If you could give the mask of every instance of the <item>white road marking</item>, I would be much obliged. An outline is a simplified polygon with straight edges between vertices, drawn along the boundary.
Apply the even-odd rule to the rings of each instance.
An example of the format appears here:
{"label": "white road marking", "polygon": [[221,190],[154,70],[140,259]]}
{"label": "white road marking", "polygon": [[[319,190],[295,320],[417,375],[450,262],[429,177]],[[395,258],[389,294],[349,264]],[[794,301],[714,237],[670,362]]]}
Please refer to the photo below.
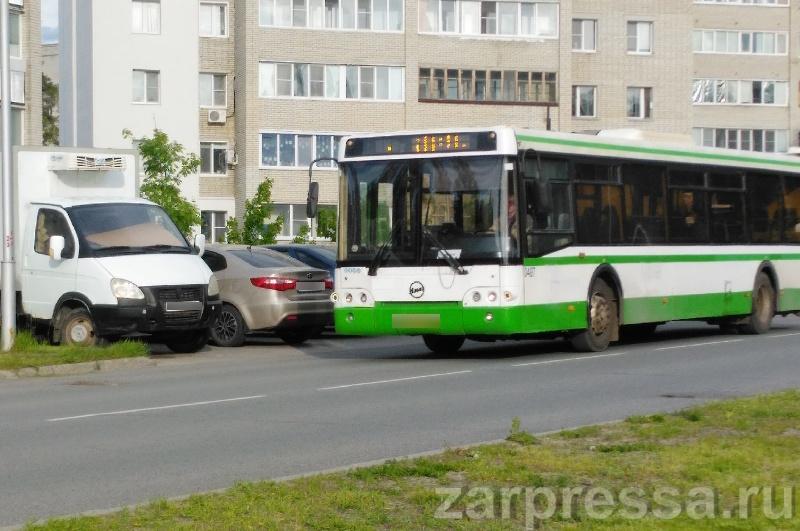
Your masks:
{"label": "white road marking", "polygon": [[787,337],[800,336],[800,332],[796,333],[789,333],[774,335],[769,335],[765,337],[772,338],[783,338]]}
{"label": "white road marking", "polygon": [[320,388],[316,389],[319,391],[323,391],[334,390],[357,387],[400,382],[423,379],[450,376],[472,373],[471,369],[470,370],[459,371],[444,373],[432,374],[409,377],[376,381],[358,383],[336,386]]}
{"label": "white road marking", "polygon": [[743,339],[734,339],[730,340],[725,340],[708,342],[674,346],[657,348],[656,350],[660,351],[697,347],[715,345],[721,344],[736,343],[744,341]]}
{"label": "white road marking", "polygon": [[562,358],[551,360],[532,362],[511,365],[513,367],[521,367],[554,364],[559,363],[580,361],[585,360],[605,358],[621,356],[629,353],[627,352],[615,352],[611,353],[577,357],[569,358]]}
{"label": "white road marking", "polygon": [[254,395],[256,396],[239,397],[226,399],[197,402],[163,406],[144,408],[106,412],[88,414],[66,417],[47,419],[48,422],[57,422],[95,417],[131,414],[136,413],[163,410],[208,405],[222,403],[238,401],[261,399],[266,397],[266,395]]}

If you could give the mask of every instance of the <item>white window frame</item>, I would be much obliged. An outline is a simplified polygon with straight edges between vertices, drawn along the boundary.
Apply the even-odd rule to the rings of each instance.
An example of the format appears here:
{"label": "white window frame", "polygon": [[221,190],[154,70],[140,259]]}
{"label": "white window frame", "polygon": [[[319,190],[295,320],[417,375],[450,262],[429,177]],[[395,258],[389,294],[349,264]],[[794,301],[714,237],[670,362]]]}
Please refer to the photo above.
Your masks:
{"label": "white window frame", "polygon": [[724,6],[728,5],[737,6],[760,7],[783,8],[789,7],[789,0],[728,0],[694,0],[694,4],[713,5]]}
{"label": "white window frame", "polygon": [[[132,69],[132,80],[131,89],[133,90],[134,77],[136,72],[140,72],[144,73],[143,81],[144,79],[143,101],[136,101],[133,97],[133,93],[131,99],[133,104],[142,105],[159,105],[161,102],[161,78],[159,70],[143,69]],[[154,73],[157,77],[158,84],[157,99],[153,101],[148,100],[147,90],[148,82],[148,76]]]}
{"label": "white window frame", "polygon": [[[201,165],[198,174],[205,177],[223,177],[227,176],[229,171],[228,164],[228,142],[225,140],[202,140],[200,143],[200,153]],[[214,153],[218,150],[224,151],[225,155],[224,173],[218,173],[214,172]],[[210,172],[203,171],[202,164],[202,153],[204,145],[209,147],[211,151],[211,165]]]}
{"label": "white window frame", "polygon": [[[702,147],[710,147],[721,148],[762,153],[785,153],[788,149],[790,145],[789,134],[789,130],[785,129],[771,129],[767,128],[761,129],[746,129],[718,127],[693,127],[692,134],[695,144]],[[774,136],[774,148],[772,152],[765,149],[759,151],[754,150],[756,132],[761,132],[761,143],[762,147],[766,148],[767,143],[766,139],[769,132]],[[715,144],[719,131],[724,131],[725,141],[726,146],[719,146]],[[735,149],[730,147],[731,139],[735,139],[736,145]],[[745,135],[747,139],[747,148],[742,148]],[[777,149],[779,146],[786,149]],[[705,142],[706,138],[710,141]]]}
{"label": "white window frame", "polygon": [[25,104],[26,99],[25,96],[25,72],[17,70],[10,70],[11,92],[11,103]]}
{"label": "white window frame", "polygon": [[[157,35],[161,34],[162,25],[162,21],[161,0],[131,0],[131,15],[132,19],[131,24],[131,33],[135,34],[150,35]],[[142,27],[136,30],[136,19],[133,14],[134,4],[158,4],[158,29],[155,31],[143,31],[143,21],[139,21]]]}
{"label": "white window frame", "polygon": [[[228,212],[223,210],[202,210],[201,215],[206,212],[211,213],[211,222],[209,226],[210,234],[209,243],[217,243],[214,237],[215,233],[218,229],[223,230],[223,243],[227,243],[227,220],[229,219]],[[218,225],[218,218],[222,217],[222,225]]]}
{"label": "white window frame", "polygon": [[[504,4],[515,3],[517,8],[516,23],[516,32],[512,34],[499,34],[500,18],[499,9],[495,9],[495,33],[477,33],[465,32],[461,26],[462,2],[475,0],[455,0],[456,31],[443,31],[442,0],[428,0],[437,3],[438,10],[437,29],[433,31],[423,31],[421,21],[425,14],[425,10],[418,8],[418,17],[417,26],[419,35],[457,36],[461,38],[499,40],[531,40],[535,41],[558,40],[560,35],[561,6],[559,2],[548,1],[506,2],[494,1],[495,4],[504,3]],[[544,4],[556,6],[556,17],[554,23],[555,34],[551,35],[545,34],[528,34],[522,32],[522,4],[533,6],[534,12],[533,19],[535,28],[537,26],[538,6]],[[482,21],[478,20],[479,27]]]}
{"label": "white window frame", "polygon": [[[626,88],[626,116],[628,119],[637,121],[648,120],[652,118],[652,94],[653,90],[652,87],[635,87],[631,86]],[[639,107],[640,111],[638,116],[630,116],[627,111],[627,98],[630,91],[638,91],[639,103]]]}
{"label": "white window frame", "polygon": [[[203,104],[201,101],[200,108],[203,109],[226,109],[228,105],[228,97],[227,74],[223,73],[209,72],[201,72],[199,76],[211,76],[211,104]],[[214,88],[215,77],[223,77],[224,97],[224,104],[214,104],[214,96],[216,91]],[[199,94],[199,99],[202,100],[203,93]]]}
{"label": "white window frame", "polygon": [[[651,20],[626,20],[626,31],[625,35],[626,39],[626,50],[628,55],[651,55],[654,53],[655,35],[655,23]],[[649,25],[650,30],[649,39],[649,48],[646,52],[639,49],[639,28],[643,25]],[[629,43],[628,42],[629,37],[628,32],[628,27],[631,23],[636,25],[636,39],[637,41],[636,50],[630,50],[628,47]]]}
{"label": "white window frame", "polygon": [[[23,50],[23,44],[24,40],[22,19],[24,15],[19,11],[11,10],[9,14],[9,55],[14,58],[22,59],[24,55]],[[17,28],[17,34],[19,38],[19,42],[15,44],[10,41],[10,36],[11,38],[13,20],[16,20]],[[15,56],[15,49],[17,53]]]}
{"label": "white window frame", "polygon": [[[593,119],[598,117],[597,86],[591,85],[574,85],[572,92],[573,118],[580,119]],[[581,89],[591,89],[593,97],[593,114],[589,115],[584,115],[580,114],[580,101]]]}
{"label": "white window frame", "polygon": [[213,16],[212,19],[212,33],[203,33],[198,25],[198,32],[200,37],[213,38],[228,38],[229,34],[229,3],[224,1],[207,0],[203,0],[199,2],[200,7],[205,6],[217,6],[223,8],[224,16],[224,26],[220,24],[220,29],[224,30],[224,34],[217,34],[213,33]]}
{"label": "white window frame", "polygon": [[[787,56],[789,47],[789,33],[782,31],[739,30],[731,29],[716,29],[698,28],[693,30],[693,53],[698,54],[711,54],[757,56]],[[704,45],[705,41],[705,34],[711,33],[712,48],[716,48],[716,32],[737,33],[737,50],[732,52],[730,51],[719,51],[715,49],[706,50]],[[751,51],[753,48],[754,38],[755,34],[770,34],[774,36],[774,46],[775,52],[771,53],[760,52],[756,52],[745,50],[742,44],[744,35],[748,35]],[[700,34],[700,50],[695,49],[694,42],[697,34]],[[783,46],[784,50],[780,53],[778,44],[781,37],[783,40]]]}
{"label": "white window frame", "polygon": [[[694,93],[696,83],[711,83],[713,89],[712,102],[696,102],[692,100],[692,105],[699,106],[743,106],[766,107],[787,107],[791,98],[789,82],[782,80],[765,80],[761,79],[731,80],[726,80],[702,78],[693,79],[693,86],[692,93]],[[766,83],[781,84],[785,86],[786,101],[781,103],[764,103],[742,102],[742,83],[762,83],[762,100],[764,91],[763,84]],[[728,83],[732,82],[736,83],[736,103],[722,102],[718,102],[717,89],[722,82]]]}
{"label": "white window frame", "polygon": [[[406,13],[405,4],[405,0],[401,2],[401,11],[399,15],[400,29],[375,29],[375,4],[374,0],[370,0],[370,28],[358,28],[358,0],[354,0],[354,12],[353,27],[343,28],[344,17],[343,10],[343,0],[339,0],[336,10],[336,17],[337,23],[336,27],[328,27],[324,26],[325,14],[325,4],[322,0],[323,16],[323,27],[312,26],[312,21],[310,5],[310,1],[306,0],[305,7],[306,16],[305,19],[305,25],[300,26],[296,26],[291,23],[288,25],[274,24],[274,15],[272,24],[266,24],[262,23],[262,13],[264,3],[270,3],[272,6],[272,12],[275,13],[276,0],[258,0],[258,26],[268,28],[304,29],[318,31],[349,32],[367,32],[401,34],[405,32],[405,17]],[[389,3],[387,0],[386,7],[386,24],[388,28],[389,10]],[[293,19],[293,9],[290,18]]]}
{"label": "white window frame", "polygon": [[[298,136],[312,136],[312,151],[313,155],[312,160],[316,159],[317,149],[317,136],[327,136],[331,137],[331,153],[334,158],[338,157],[337,147],[334,143],[336,137],[342,138],[353,133],[314,132],[306,131],[281,131],[265,129],[259,132],[258,142],[259,148],[259,169],[264,170],[293,170],[308,171],[308,166],[302,166],[298,165]],[[283,165],[276,165],[272,166],[263,164],[263,153],[261,152],[262,138],[265,135],[277,135],[276,152],[278,163],[282,162],[280,159],[280,135],[290,135],[295,137],[294,146],[294,165],[289,166]],[[315,165],[314,171],[339,171],[336,166],[325,166]]]}
{"label": "white window frame", "polygon": [[[574,18],[572,21],[573,25],[572,42],[572,51],[576,53],[597,53],[598,35],[598,19],[580,18]],[[594,27],[594,40],[593,47],[589,48],[586,47],[586,34],[585,29],[586,23],[591,23]],[[574,26],[575,22],[580,22],[581,26],[581,33],[579,34],[581,42],[581,46],[578,48],[575,47],[575,37],[579,35],[574,33]]]}
{"label": "white window frame", "polygon": [[[374,102],[381,103],[405,103],[405,67],[394,65],[353,65],[318,63],[260,61],[259,66],[259,97],[264,99],[311,100]],[[339,97],[319,96],[295,96],[295,65],[312,65],[325,67],[324,71],[323,92],[327,94],[328,89],[329,67],[338,67],[338,83]],[[389,68],[389,96],[392,92],[391,87],[392,69],[400,72],[399,86],[400,90],[400,99],[379,99],[375,97],[361,98],[361,72],[364,67],[373,69],[384,68]],[[277,85],[278,81],[277,68],[278,64],[285,64],[292,65],[291,88],[290,95],[278,95]],[[348,99],[346,91],[347,67],[355,67],[357,71],[357,81],[358,97]],[[271,69],[275,74],[272,78],[274,85],[270,87],[263,87],[261,71],[262,68]],[[308,81],[309,87],[308,91],[310,95],[310,74]],[[373,84],[373,94],[377,92]]]}

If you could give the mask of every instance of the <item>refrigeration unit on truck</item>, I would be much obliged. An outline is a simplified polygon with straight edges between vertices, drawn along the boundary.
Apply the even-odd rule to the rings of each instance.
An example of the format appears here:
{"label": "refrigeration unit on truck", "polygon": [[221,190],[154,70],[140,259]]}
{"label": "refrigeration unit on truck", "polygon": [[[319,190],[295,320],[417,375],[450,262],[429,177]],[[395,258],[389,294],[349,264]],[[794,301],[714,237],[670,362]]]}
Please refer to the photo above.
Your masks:
{"label": "refrigeration unit on truck", "polygon": [[143,332],[177,352],[194,352],[208,342],[208,329],[221,309],[217,280],[201,258],[206,240],[200,234],[191,245],[160,206],[138,197],[136,152],[127,150],[16,148],[14,152],[15,212],[14,240],[17,310],[21,317],[39,330],[46,330],[53,342],[89,346],[104,340]]}

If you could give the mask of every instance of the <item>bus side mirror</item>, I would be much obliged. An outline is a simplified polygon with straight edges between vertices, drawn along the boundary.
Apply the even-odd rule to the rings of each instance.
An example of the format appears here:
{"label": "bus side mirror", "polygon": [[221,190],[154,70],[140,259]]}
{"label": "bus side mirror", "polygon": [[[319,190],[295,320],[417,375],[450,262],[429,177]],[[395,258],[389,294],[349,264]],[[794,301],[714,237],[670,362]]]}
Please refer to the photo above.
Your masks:
{"label": "bus side mirror", "polygon": [[196,235],[194,239],[194,246],[197,250],[198,256],[202,257],[205,251],[206,243],[206,239],[205,235],[201,233]]}
{"label": "bus side mirror", "polygon": [[58,235],[54,235],[49,238],[49,246],[48,253],[50,258],[56,261],[60,261],[64,258],[62,256],[65,246],[65,237]]}
{"label": "bus side mirror", "polygon": [[318,209],[319,195],[319,182],[311,182],[309,185],[306,209],[307,217],[312,219],[316,218]]}

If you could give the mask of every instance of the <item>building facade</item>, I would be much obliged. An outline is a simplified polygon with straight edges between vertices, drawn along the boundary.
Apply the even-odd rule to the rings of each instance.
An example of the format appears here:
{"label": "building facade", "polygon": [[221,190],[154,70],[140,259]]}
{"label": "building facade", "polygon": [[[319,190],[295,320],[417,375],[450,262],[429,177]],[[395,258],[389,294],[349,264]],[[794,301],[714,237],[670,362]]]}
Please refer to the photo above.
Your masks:
{"label": "building facade", "polygon": [[[784,151],[797,144],[800,121],[797,88],[800,78],[800,2],[785,0],[199,0],[93,0],[116,13],[160,10],[163,23],[158,43],[147,49],[137,36],[112,28],[92,36],[96,66],[123,47],[120,70],[112,84],[123,89],[91,121],[114,121],[106,136],[121,128],[117,114],[136,113],[140,131],[152,128],[156,108],[130,104],[129,86],[134,68],[181,72],[162,81],[161,88],[178,92],[180,104],[167,106],[174,119],[159,118],[159,126],[202,157],[194,195],[203,213],[203,230],[214,240],[224,239],[226,219],[243,214],[244,202],[267,177],[272,180],[276,213],[285,219],[282,238],[293,238],[308,221],[304,214],[310,160],[334,154],[338,138],[349,133],[459,126],[505,125],[590,133],[609,128],[632,128],[683,135],[702,145],[761,151]],[[336,208],[338,172],[330,165],[315,170],[323,206]],[[170,29],[169,16],[180,18],[180,29]],[[61,0],[69,4],[92,4],[92,0]]]}
{"label": "building facade", "polygon": [[11,83],[11,127],[12,145],[42,145],[42,85],[40,4],[39,0],[11,0],[9,24]]}

